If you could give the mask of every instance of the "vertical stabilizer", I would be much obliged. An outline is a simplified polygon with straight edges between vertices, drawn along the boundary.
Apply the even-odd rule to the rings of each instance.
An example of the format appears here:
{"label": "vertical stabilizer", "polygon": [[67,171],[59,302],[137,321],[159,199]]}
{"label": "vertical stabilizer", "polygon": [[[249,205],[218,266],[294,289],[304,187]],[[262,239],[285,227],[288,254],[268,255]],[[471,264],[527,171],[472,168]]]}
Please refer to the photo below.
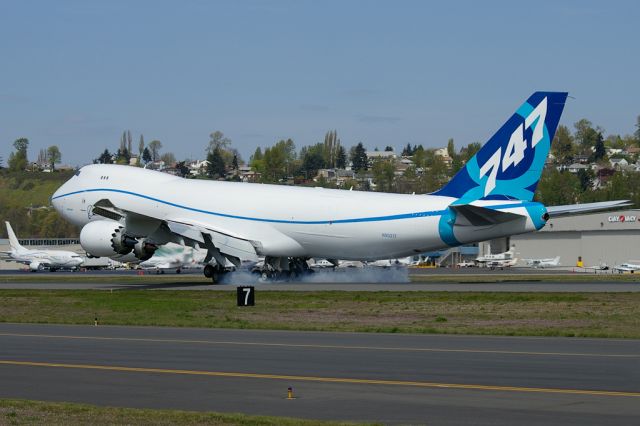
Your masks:
{"label": "vertical stabilizer", "polygon": [[461,202],[470,202],[480,199],[514,199],[531,201],[542,172],[567,96],[567,92],[536,92],[523,104],[480,150],[474,157],[470,159],[448,184],[434,194],[461,199]]}
{"label": "vertical stabilizer", "polygon": [[20,245],[16,236],[9,222],[5,220],[5,222],[10,243],[10,246],[13,251],[23,251],[27,250],[24,247]]}

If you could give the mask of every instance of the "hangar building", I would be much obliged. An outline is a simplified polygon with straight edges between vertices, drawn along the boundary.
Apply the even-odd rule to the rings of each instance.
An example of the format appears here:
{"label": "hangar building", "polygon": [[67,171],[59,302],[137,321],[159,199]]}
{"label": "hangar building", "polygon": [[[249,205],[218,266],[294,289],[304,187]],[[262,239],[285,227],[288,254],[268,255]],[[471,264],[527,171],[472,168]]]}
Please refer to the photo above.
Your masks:
{"label": "hangar building", "polygon": [[[640,259],[640,209],[621,211],[598,213],[576,216],[571,216],[551,219],[541,231],[527,234],[512,236],[508,244],[515,250],[516,255],[519,259],[532,258],[550,258],[561,256],[560,262],[561,266],[575,266],[580,256],[585,266],[596,266],[604,263],[610,267],[633,260]],[[500,252],[493,249],[494,254]]]}

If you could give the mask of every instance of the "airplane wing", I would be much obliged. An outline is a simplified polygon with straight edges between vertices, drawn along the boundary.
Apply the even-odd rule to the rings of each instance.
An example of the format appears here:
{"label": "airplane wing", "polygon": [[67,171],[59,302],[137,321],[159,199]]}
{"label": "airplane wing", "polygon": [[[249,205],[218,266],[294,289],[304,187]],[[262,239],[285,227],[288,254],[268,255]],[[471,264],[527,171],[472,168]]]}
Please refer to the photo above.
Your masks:
{"label": "airplane wing", "polygon": [[167,218],[161,219],[144,215],[133,211],[122,209],[116,206],[108,199],[102,199],[94,204],[92,213],[106,218],[126,223],[127,227],[154,226],[173,235],[180,243],[194,247],[197,245],[206,248],[208,252],[203,262],[208,263],[213,257],[221,265],[240,267],[241,260],[258,261],[258,252],[262,246],[261,242],[253,240],[234,230],[225,229],[213,223],[204,223],[182,218]]}
{"label": "airplane wing", "polygon": [[614,201],[610,201],[590,203],[556,206],[550,206],[546,207],[550,218],[562,216],[575,215],[596,211],[618,208],[633,205],[633,203],[628,200],[618,200]]}
{"label": "airplane wing", "polygon": [[489,226],[525,218],[524,216],[518,214],[506,212],[468,204],[463,204],[459,205],[451,205],[450,208],[456,212],[456,225],[465,226]]}

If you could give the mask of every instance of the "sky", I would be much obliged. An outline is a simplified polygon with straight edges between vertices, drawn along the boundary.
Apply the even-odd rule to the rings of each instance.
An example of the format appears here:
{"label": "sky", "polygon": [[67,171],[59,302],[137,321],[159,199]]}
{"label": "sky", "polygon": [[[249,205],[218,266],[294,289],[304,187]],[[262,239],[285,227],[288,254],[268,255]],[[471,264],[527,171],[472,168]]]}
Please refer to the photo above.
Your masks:
{"label": "sky", "polygon": [[6,164],[14,139],[25,136],[30,140],[29,159],[35,159],[40,148],[56,144],[62,152],[62,163],[76,165],[91,163],[104,149],[117,150],[122,131],[131,130],[136,151],[140,133],[147,143],[155,138],[179,158],[204,158],[210,132],[221,130],[247,161],[257,146],[268,147],[281,139],[292,138],[298,148],[322,141],[327,130],[335,129],[346,147],[362,142],[370,149],[390,145],[399,150],[408,143],[441,148],[453,137],[458,147],[476,141],[485,142],[530,94],[537,90],[569,91],[571,96],[560,123],[571,127],[579,118],[587,118],[610,134],[632,134],[640,108],[639,1],[483,1],[283,1],[142,1],[65,1],[1,0],[0,5],[0,154]]}

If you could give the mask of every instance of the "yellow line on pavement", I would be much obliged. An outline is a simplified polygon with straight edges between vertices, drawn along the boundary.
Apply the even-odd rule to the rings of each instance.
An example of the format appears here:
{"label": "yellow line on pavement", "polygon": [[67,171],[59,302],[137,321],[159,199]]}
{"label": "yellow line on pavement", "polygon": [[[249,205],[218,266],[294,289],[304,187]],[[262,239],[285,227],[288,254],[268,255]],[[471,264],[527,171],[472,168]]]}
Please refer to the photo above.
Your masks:
{"label": "yellow line on pavement", "polygon": [[476,353],[485,354],[497,354],[543,356],[565,356],[588,357],[623,358],[640,358],[640,354],[606,354],[588,353],[554,352],[517,351],[499,350],[464,349],[442,348],[422,348],[398,347],[343,345],[301,344],[280,343],[203,340],[175,339],[136,338],[118,337],[86,336],[31,334],[8,333],[0,333],[0,337],[4,336],[9,337],[30,337],[56,339],[122,341],[160,343],[193,344],[224,345],[253,346],[278,347],[304,348],[317,349],[341,349],[387,351],[426,352]]}
{"label": "yellow line on pavement", "polygon": [[204,376],[237,378],[297,381],[349,384],[378,385],[430,388],[477,390],[508,392],[546,393],[561,394],[567,394],[597,396],[628,397],[640,397],[640,392],[631,392],[575,389],[545,388],[468,384],[411,381],[372,379],[346,378],[307,376],[230,372],[190,370],[132,367],[120,366],[76,364],[4,360],[0,360],[0,365],[65,368],[72,369],[101,370],[123,372],[138,372],[145,373]]}

